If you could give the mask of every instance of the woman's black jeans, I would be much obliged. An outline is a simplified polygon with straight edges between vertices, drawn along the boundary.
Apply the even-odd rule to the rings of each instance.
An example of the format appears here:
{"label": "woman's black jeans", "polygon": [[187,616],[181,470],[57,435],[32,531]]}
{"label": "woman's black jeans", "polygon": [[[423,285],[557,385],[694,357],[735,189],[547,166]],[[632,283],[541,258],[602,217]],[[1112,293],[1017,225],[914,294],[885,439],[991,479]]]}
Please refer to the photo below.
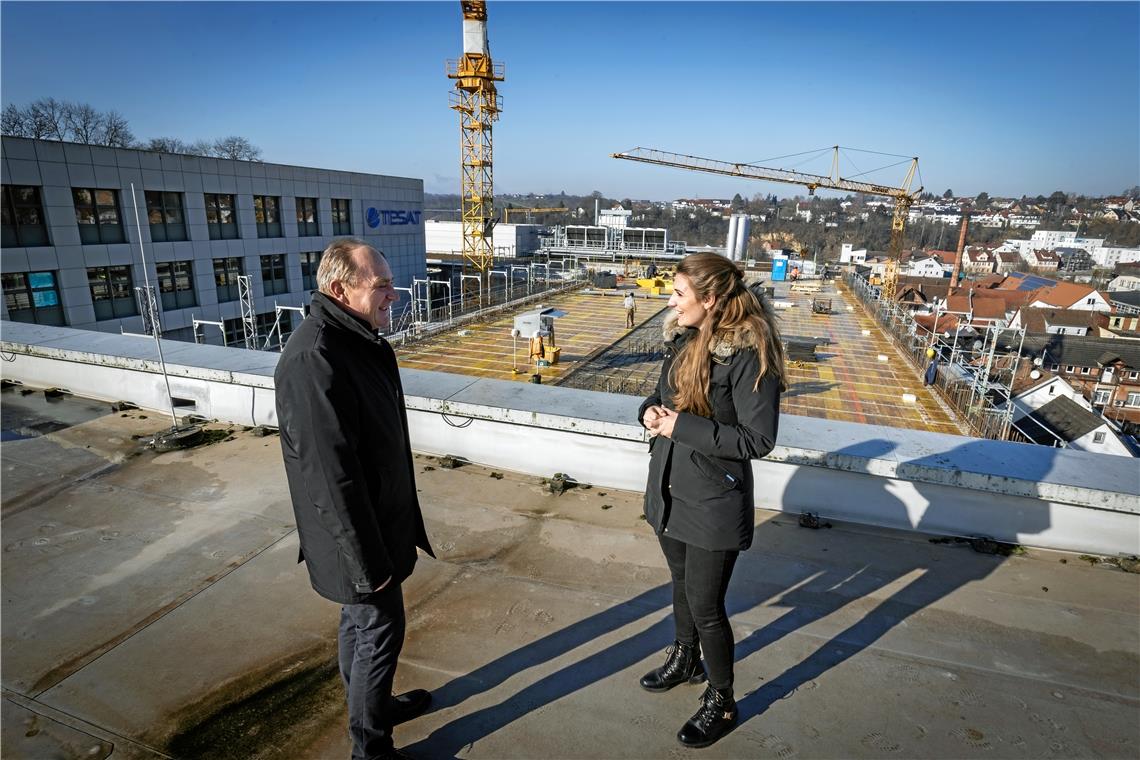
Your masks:
{"label": "woman's black jeans", "polygon": [[725,606],[727,588],[739,551],[710,551],[673,539],[661,534],[659,540],[672,576],[673,606],[677,641],[688,646],[700,643],[706,665],[710,685],[719,690],[731,689],[733,682],[734,641]]}

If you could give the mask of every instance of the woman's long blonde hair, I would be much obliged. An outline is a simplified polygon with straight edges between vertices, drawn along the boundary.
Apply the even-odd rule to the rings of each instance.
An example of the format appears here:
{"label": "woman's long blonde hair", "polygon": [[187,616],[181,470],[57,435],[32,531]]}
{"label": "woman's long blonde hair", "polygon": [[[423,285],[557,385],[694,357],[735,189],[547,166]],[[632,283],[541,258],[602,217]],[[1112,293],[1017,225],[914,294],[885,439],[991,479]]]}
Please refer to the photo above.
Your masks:
{"label": "woman's long blonde hair", "polygon": [[752,390],[757,389],[762,378],[771,372],[782,390],[786,389],[785,356],[774,313],[768,303],[745,285],[742,273],[733,262],[715,253],[697,253],[684,258],[677,266],[676,273],[685,275],[690,281],[693,294],[702,301],[712,296],[714,301],[696,334],[679,352],[674,363],[670,380],[677,410],[708,417],[713,413],[709,402],[710,346],[720,333],[743,330],[750,331],[756,338],[760,369]]}

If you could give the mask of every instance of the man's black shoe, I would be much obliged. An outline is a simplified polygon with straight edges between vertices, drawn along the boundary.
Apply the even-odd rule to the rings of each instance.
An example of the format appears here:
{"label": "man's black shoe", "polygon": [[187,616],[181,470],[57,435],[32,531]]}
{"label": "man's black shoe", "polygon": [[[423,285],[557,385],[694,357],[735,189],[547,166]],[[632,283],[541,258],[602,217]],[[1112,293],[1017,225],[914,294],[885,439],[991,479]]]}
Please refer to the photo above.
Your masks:
{"label": "man's black shoe", "polygon": [[432,700],[430,692],[422,689],[415,689],[392,697],[390,707],[392,718],[392,725],[398,725],[413,719],[423,714],[430,707]]}

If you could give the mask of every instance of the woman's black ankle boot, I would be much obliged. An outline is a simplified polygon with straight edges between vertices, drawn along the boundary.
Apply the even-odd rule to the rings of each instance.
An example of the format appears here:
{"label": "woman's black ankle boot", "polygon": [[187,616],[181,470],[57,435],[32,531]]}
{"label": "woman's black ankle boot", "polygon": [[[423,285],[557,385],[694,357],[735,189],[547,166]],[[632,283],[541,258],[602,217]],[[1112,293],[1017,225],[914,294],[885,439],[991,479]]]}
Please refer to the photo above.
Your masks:
{"label": "woman's black ankle boot", "polygon": [[702,696],[702,706],[694,716],[684,724],[677,736],[680,743],[686,747],[701,748],[710,746],[732,730],[736,725],[738,718],[738,712],[731,688],[719,690],[709,686]]}
{"label": "woman's black ankle boot", "polygon": [[686,645],[675,641],[669,650],[665,664],[642,677],[640,681],[642,688],[652,692],[663,692],[683,683],[689,682],[694,684],[703,682],[706,677],[702,665],[699,645]]}

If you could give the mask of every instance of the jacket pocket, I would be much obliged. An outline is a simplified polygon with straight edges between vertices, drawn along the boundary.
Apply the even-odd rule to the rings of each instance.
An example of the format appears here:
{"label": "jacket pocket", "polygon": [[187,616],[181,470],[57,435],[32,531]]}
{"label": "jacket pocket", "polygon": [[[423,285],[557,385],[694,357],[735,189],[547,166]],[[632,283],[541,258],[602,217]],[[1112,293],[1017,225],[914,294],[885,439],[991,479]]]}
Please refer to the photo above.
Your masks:
{"label": "jacket pocket", "polygon": [[733,490],[739,488],[743,480],[741,474],[731,472],[728,468],[694,449],[690,454],[690,459],[699,472],[707,479],[717,484],[725,490]]}

